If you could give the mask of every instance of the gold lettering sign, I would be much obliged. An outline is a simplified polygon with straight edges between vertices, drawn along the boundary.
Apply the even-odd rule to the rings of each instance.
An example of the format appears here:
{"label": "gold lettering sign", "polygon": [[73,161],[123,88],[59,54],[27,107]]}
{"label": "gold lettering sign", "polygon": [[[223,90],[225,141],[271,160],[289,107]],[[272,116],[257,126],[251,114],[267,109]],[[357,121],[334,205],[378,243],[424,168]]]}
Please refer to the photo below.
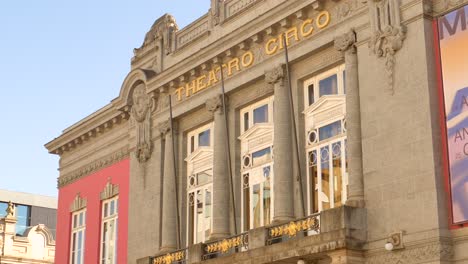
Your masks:
{"label": "gold lettering sign", "polygon": [[[221,68],[228,78],[238,72],[239,72],[252,66],[255,62],[255,57],[253,51],[247,51],[239,57],[233,58],[221,66],[216,66],[206,73],[186,83],[182,86],[176,89],[174,94],[176,95],[178,101],[182,101],[183,97],[187,98],[203,90],[211,87],[220,82],[220,74]],[[264,49],[265,54],[270,55],[274,55],[279,51],[284,50],[283,38],[286,38],[286,45],[288,46],[301,41],[312,35],[317,30],[325,29],[330,23],[330,13],[327,11],[323,11],[318,14],[316,18],[310,18],[278,35],[278,36],[270,38],[265,44]]]}

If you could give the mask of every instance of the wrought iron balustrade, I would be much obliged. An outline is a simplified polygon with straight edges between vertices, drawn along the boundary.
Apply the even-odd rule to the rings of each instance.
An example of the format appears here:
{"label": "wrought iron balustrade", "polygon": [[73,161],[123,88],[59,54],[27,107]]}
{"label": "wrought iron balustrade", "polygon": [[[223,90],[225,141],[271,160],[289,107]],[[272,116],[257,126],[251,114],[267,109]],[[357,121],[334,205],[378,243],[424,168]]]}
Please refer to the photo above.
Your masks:
{"label": "wrought iron balustrade", "polygon": [[183,264],[187,263],[187,257],[188,249],[181,249],[162,255],[160,255],[150,258],[150,264]]}
{"label": "wrought iron balustrade", "polygon": [[204,244],[204,253],[202,259],[205,260],[219,257],[228,255],[244,250],[248,250],[248,233],[244,233],[228,238],[217,241]]}
{"label": "wrought iron balustrade", "polygon": [[267,232],[268,232],[266,244],[269,245],[273,244],[287,241],[295,238],[300,237],[315,235],[320,233],[320,213],[317,213],[304,218],[292,221],[288,223],[277,225],[272,226],[268,227]]}

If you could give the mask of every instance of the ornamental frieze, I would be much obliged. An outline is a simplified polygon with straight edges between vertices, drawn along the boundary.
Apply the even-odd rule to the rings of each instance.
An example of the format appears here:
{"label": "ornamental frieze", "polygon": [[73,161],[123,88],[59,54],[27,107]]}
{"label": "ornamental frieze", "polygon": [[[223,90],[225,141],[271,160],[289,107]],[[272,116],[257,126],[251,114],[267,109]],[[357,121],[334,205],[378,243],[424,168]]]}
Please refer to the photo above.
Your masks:
{"label": "ornamental frieze", "polygon": [[83,166],[78,169],[66,174],[60,176],[57,180],[57,184],[58,188],[60,188],[76,181],[82,177],[88,175],[113,164],[123,160],[129,156],[129,148],[125,147],[109,155]]}

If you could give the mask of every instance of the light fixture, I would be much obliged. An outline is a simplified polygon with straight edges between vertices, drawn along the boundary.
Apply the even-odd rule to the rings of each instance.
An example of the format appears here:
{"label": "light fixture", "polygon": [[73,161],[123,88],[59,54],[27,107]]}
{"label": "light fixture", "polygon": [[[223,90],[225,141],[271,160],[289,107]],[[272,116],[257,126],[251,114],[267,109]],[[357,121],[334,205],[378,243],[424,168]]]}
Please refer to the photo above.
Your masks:
{"label": "light fixture", "polygon": [[388,251],[392,251],[394,247],[392,243],[391,242],[387,242],[385,245],[385,249]]}
{"label": "light fixture", "polygon": [[297,262],[297,264],[306,264],[306,263],[303,259],[299,259]]}
{"label": "light fixture", "polygon": [[402,236],[403,238],[403,231],[399,231],[401,232],[396,232],[389,235],[387,239],[387,241],[384,247],[388,251],[390,251],[398,249],[402,249],[404,248],[403,241]]}

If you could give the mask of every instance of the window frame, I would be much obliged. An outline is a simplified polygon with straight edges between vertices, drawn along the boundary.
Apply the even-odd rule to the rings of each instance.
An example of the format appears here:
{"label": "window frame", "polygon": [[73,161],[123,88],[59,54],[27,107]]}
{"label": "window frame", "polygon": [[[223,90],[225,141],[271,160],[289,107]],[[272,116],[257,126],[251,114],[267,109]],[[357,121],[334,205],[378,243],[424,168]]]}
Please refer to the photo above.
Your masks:
{"label": "window frame", "polygon": [[[86,219],[87,215],[86,208],[84,208],[77,211],[71,213],[71,219],[70,246],[70,250],[69,263],[72,264],[83,264],[84,262],[84,258],[86,231]],[[78,251],[73,245],[80,246],[76,244],[75,243],[74,235],[80,233],[82,234],[82,238],[80,256],[80,262],[78,262],[78,254],[74,254]],[[80,214],[81,215],[83,216],[83,224],[78,226],[79,225],[75,226],[75,216],[77,216],[77,219],[79,223]],[[78,240],[77,236],[76,239]]]}
{"label": "window frame", "polygon": [[[309,215],[313,214],[315,209],[319,212],[323,210],[322,189],[324,185],[322,179],[324,172],[321,167],[322,163],[322,155],[321,150],[326,147],[328,151],[328,161],[329,190],[328,197],[329,208],[335,208],[335,177],[334,164],[333,145],[340,142],[341,146],[340,160],[341,172],[341,203],[344,204],[347,198],[347,187],[349,182],[347,160],[348,160],[346,148],[347,140],[345,115],[346,117],[345,82],[345,65],[341,64],[331,69],[325,71],[303,81],[304,97],[305,131],[305,152],[307,164],[307,211]],[[320,89],[319,82],[336,74],[337,76],[337,94],[320,96],[319,93]],[[320,139],[320,129],[332,124],[336,122],[341,122],[341,131],[325,139]],[[317,191],[318,201],[315,203],[312,198],[316,194],[311,189],[315,184],[311,171],[312,169],[311,154],[314,150],[316,153],[317,185],[315,187]],[[309,85],[314,84],[314,102],[309,105]],[[310,133],[315,133],[315,141],[310,140]],[[314,115],[322,117],[315,120]],[[340,112],[336,112],[337,107],[341,108]],[[331,115],[327,116],[328,111]]]}
{"label": "window frame", "polygon": [[[274,133],[273,126],[273,118],[274,96],[270,96],[245,106],[239,111],[240,117],[240,122],[241,158],[241,229],[245,232],[254,228],[253,195],[253,187],[258,184],[260,187],[259,195],[260,199],[260,223],[258,227],[268,225],[264,221],[264,193],[266,180],[259,180],[260,176],[255,174],[262,171],[265,167],[270,167],[269,185],[270,191],[270,215],[269,224],[273,220],[274,210],[274,172],[273,167],[274,163],[273,152],[273,146],[274,142],[273,137]],[[268,122],[264,123],[253,123],[253,114],[254,110],[265,105],[268,107]],[[253,158],[253,154],[266,148],[270,148],[270,159],[259,164],[254,164]],[[253,147],[249,146],[248,142],[252,141],[257,138],[260,138],[271,133],[271,141],[262,142]],[[251,137],[250,133],[256,129],[264,129],[265,131]],[[247,112],[249,116],[248,124],[249,126],[246,130],[244,123],[244,116]],[[246,189],[248,189],[248,207],[248,227],[246,222],[247,212],[245,208],[247,204]],[[245,166],[244,161],[245,157],[250,159],[249,165]],[[248,177],[248,183],[245,182],[246,177]]]}
{"label": "window frame", "polygon": [[[117,195],[107,199],[101,201],[101,213],[100,238],[100,242],[99,246],[100,250],[99,257],[99,263],[104,264],[117,264],[117,257],[118,249],[117,251],[118,243],[118,216],[119,208],[118,210],[119,202],[119,196]],[[114,240],[108,237],[104,237],[104,227],[110,225],[108,224],[113,224],[111,228],[114,233]],[[113,259],[109,260],[109,251],[108,249],[113,247]],[[111,205],[114,201],[114,212],[115,213],[111,214]]]}
{"label": "window frame", "polygon": [[[345,76],[344,78],[345,70],[345,65],[343,64],[338,66],[316,75],[312,77],[307,79],[303,82],[304,86],[304,105],[306,110],[310,106],[315,104],[322,97],[319,93],[320,89],[319,85],[320,81],[321,81],[336,74],[337,76],[338,93],[336,95],[345,95]],[[314,103],[310,104],[309,101],[309,86],[313,84],[314,86]],[[328,96],[327,94],[323,96]]]}
{"label": "window frame", "polygon": [[[209,170],[213,171],[213,157],[214,135],[214,121],[191,130],[187,134],[187,152],[185,160],[187,168],[186,181],[187,179],[186,198],[186,225],[187,223],[186,234],[187,239],[186,242],[187,246],[197,243],[197,240],[200,239],[199,242],[204,242],[209,239],[203,231],[202,233],[202,237],[198,239],[197,224],[198,226],[197,217],[197,208],[196,197],[198,191],[202,191],[203,203],[203,220],[205,221],[206,196],[206,191],[210,191],[211,195],[210,199],[211,203],[210,222],[209,224],[211,233],[213,226],[213,177],[210,181],[200,184],[199,185],[195,179],[195,184],[191,187],[190,180],[191,177],[196,177],[196,175],[205,171]],[[210,130],[210,146],[199,146],[198,138],[201,133],[207,130]],[[191,204],[190,197],[193,192],[193,226],[190,218],[191,216]],[[194,149],[191,148],[191,138],[194,137]],[[201,154],[199,153],[204,152],[201,157],[192,159],[196,155]],[[206,226],[205,222],[202,226]]]}

